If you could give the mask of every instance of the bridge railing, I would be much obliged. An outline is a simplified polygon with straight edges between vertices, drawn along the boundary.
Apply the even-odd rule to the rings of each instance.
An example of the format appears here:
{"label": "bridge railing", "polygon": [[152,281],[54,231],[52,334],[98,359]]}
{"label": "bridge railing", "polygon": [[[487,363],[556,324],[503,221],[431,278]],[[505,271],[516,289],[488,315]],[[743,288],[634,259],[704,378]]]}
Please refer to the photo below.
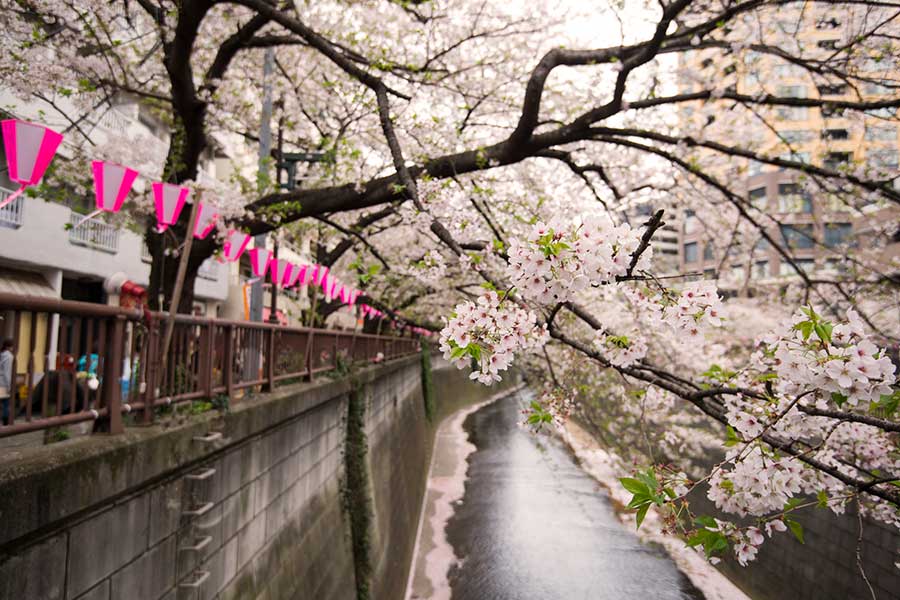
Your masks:
{"label": "bridge railing", "polygon": [[[0,426],[0,437],[95,420],[99,429],[115,433],[123,431],[125,414],[136,424],[153,423],[159,407],[203,399],[226,397],[233,401],[241,390],[254,389],[269,391],[285,381],[311,379],[315,374],[335,370],[352,363],[385,361],[419,351],[418,339],[347,331],[289,327],[273,324],[215,319],[177,314],[168,352],[162,350],[167,313],[150,313],[103,305],[0,293],[0,339],[12,339],[10,372],[13,380],[3,401],[3,422]],[[0,356],[0,369],[10,356]]]}

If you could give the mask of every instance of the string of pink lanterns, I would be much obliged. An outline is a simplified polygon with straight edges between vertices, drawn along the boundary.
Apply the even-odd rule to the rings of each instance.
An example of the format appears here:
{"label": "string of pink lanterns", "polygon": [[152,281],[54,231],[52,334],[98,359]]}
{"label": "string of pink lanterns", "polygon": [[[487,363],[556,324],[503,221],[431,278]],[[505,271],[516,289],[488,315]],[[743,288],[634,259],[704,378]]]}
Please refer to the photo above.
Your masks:
{"label": "string of pink lanterns", "polygon": [[[62,135],[45,126],[15,119],[1,121],[9,178],[21,186],[0,203],[0,208],[12,202],[30,186],[36,185],[43,177],[63,139]],[[271,252],[263,248],[254,248],[248,251],[254,276],[262,278],[268,273],[272,284],[284,289],[309,285],[320,286],[328,302],[337,300],[350,307],[356,306],[362,291],[343,284],[329,272],[329,267],[322,265],[298,265],[282,259],[275,260]],[[93,161],[91,165],[94,180],[96,209],[77,223],[75,228],[102,212],[116,213],[120,211],[139,174],[136,170],[108,161]],[[177,222],[185,204],[190,200],[191,192],[189,188],[165,182],[151,182],[157,220],[157,232],[162,233]],[[239,260],[249,244],[251,236],[238,230],[230,230],[226,235],[220,261],[234,262]],[[214,229],[219,215],[215,205],[200,203],[193,234],[196,239],[205,239]],[[366,304],[358,303],[358,310],[365,319],[385,318],[385,313]],[[431,331],[407,325],[403,327],[420,335],[431,335]]]}

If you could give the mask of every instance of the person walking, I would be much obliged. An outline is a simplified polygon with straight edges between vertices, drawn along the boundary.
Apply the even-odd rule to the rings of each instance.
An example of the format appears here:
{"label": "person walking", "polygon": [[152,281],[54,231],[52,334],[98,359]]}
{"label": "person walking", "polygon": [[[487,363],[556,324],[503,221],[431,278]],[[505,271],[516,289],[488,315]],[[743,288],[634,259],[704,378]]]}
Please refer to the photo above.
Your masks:
{"label": "person walking", "polygon": [[10,404],[10,400],[15,392],[14,388],[15,384],[12,371],[13,363],[13,351],[14,344],[12,339],[5,339],[0,347],[0,404],[2,404],[2,424],[7,425],[9,421]]}

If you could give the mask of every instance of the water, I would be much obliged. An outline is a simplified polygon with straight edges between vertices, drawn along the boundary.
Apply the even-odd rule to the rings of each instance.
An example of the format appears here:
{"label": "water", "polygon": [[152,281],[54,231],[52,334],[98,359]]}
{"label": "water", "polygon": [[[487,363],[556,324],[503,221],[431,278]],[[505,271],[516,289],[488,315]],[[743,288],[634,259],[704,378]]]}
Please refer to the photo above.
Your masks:
{"label": "water", "polygon": [[618,519],[604,491],[576,463],[568,449],[553,436],[532,434],[518,425],[526,395],[514,394],[471,414],[463,425],[478,450],[469,457],[470,464],[464,499],[447,525],[447,536],[462,564],[449,572],[453,600],[579,600],[632,599],[675,600],[703,598],[661,549],[644,544]]}

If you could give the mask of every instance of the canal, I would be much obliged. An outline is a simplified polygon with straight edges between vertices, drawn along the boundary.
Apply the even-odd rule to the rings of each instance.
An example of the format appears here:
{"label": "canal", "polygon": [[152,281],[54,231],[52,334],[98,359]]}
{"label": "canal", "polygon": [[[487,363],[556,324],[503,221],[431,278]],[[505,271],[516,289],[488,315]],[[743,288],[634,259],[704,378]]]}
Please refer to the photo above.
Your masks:
{"label": "canal", "polygon": [[[445,582],[432,582],[432,588],[410,598],[448,596],[454,600],[602,600],[645,598],[663,600],[703,599],[662,549],[642,543],[634,532],[619,520],[602,487],[579,467],[568,448],[555,436],[533,433],[518,424],[531,393],[524,390],[493,402],[464,417],[462,427],[472,445],[467,456],[468,468],[463,495],[452,503],[452,513],[444,522],[443,540],[452,548],[453,564],[430,572],[443,572]],[[429,553],[431,562],[450,559],[449,551]],[[435,458],[440,461],[440,447]]]}

